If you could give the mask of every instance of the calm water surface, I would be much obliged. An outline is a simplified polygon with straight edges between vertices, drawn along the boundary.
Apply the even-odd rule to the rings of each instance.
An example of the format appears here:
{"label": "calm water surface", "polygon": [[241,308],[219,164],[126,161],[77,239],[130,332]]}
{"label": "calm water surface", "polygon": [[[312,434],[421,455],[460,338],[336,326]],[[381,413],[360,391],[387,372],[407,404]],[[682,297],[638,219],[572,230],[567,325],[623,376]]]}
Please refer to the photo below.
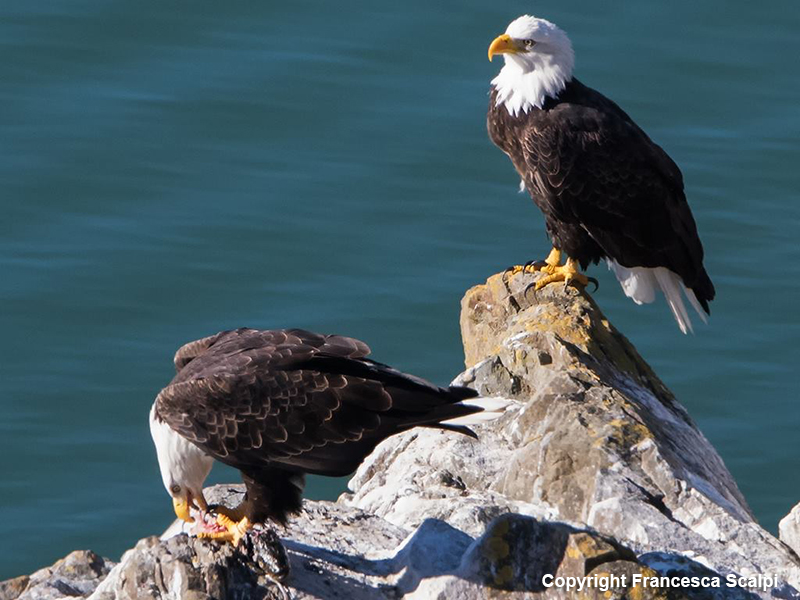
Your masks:
{"label": "calm water surface", "polygon": [[[540,215],[529,199],[516,193],[517,180],[507,159],[487,139],[484,126],[487,84],[500,65],[486,62],[486,46],[514,17],[533,10],[566,28],[576,48],[578,77],[617,100],[681,165],[718,293],[710,326],[682,337],[664,304],[636,308],[602,267],[591,271],[602,280],[596,299],[676,393],[725,460],[763,525],[770,529],[800,498],[797,391],[800,332],[798,271],[800,88],[796,58],[800,13],[789,0],[646,3],[481,2],[259,3],[237,8],[208,3],[6,0],[0,7],[0,175],[3,185],[0,225],[0,411],[0,511],[3,515],[0,579],[31,571],[81,547],[115,558],[142,536],[160,532],[173,516],[160,480],[146,422],[153,397],[172,376],[171,356],[180,344],[225,328],[298,326],[358,336],[370,342],[376,358],[444,384],[463,368],[458,323],[459,301],[465,289],[510,264],[544,256],[548,248]],[[316,479],[308,496],[334,499],[345,481]],[[234,479],[235,473],[218,469],[214,481]]]}

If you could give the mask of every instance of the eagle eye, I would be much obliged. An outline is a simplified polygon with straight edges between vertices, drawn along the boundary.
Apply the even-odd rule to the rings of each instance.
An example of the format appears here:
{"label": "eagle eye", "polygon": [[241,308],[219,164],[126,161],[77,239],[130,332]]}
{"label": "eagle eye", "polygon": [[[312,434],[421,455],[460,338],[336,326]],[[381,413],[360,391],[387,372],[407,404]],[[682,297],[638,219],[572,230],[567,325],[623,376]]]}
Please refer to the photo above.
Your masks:
{"label": "eagle eye", "polygon": [[526,39],[522,41],[524,45],[528,49],[533,47],[536,43],[537,42],[531,39]]}
{"label": "eagle eye", "polygon": [[177,494],[181,492],[181,486],[176,484],[172,486],[171,485],[171,489],[172,493]]}

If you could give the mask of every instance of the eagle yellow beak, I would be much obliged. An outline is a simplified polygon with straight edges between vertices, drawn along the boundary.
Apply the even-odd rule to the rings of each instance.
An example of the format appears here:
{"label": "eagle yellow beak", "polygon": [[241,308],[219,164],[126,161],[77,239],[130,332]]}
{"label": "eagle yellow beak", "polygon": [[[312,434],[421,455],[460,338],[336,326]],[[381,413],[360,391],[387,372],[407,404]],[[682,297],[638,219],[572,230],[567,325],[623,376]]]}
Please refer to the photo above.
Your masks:
{"label": "eagle yellow beak", "polygon": [[190,510],[188,501],[184,498],[173,498],[173,505],[174,511],[177,517],[182,520],[190,523],[194,522],[190,515]]}
{"label": "eagle yellow beak", "polygon": [[489,61],[492,61],[493,56],[497,54],[505,54],[507,53],[512,54],[519,53],[521,49],[509,34],[502,34],[493,40],[488,49],[488,57]]}
{"label": "eagle yellow beak", "polygon": [[208,511],[208,504],[203,496],[203,491],[196,495],[187,489],[177,495],[172,497],[172,506],[178,518],[189,523],[194,523],[194,519],[191,516],[191,510],[193,506],[201,511]]}
{"label": "eagle yellow beak", "polygon": [[184,489],[175,496],[173,496],[173,506],[176,516],[180,519],[186,522],[194,522],[194,520],[190,515],[191,508],[194,507],[202,511],[207,511],[208,507],[203,495],[202,491],[196,495],[190,491]]}

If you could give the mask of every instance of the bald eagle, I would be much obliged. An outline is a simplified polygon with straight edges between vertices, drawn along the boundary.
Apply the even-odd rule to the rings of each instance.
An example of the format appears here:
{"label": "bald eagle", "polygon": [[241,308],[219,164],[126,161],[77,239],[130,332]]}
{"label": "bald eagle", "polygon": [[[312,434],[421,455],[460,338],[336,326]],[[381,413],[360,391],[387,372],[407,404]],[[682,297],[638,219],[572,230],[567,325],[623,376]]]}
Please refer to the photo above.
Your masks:
{"label": "bald eagle", "polygon": [[281,523],[300,509],[305,473],[340,477],[351,473],[384,438],[418,426],[457,431],[475,437],[467,425],[498,417],[508,402],[478,397],[474,390],[460,386],[441,387],[366,358],[371,349],[358,339],[299,330],[258,330],[246,328],[223,332],[186,344],[174,356],[177,375],[157,396],[150,413],[150,425],[164,486],[172,497],[175,514],[188,523],[198,514],[203,522],[211,514],[203,495],[203,484],[215,459],[240,470],[246,489],[244,500],[237,509],[214,508],[216,531],[201,531],[200,536],[236,543],[255,524],[270,520]]}
{"label": "bald eagle", "polygon": [[[536,283],[537,289],[555,281],[587,283],[589,279],[577,270],[604,259],[620,282],[625,294],[639,304],[653,302],[656,291],[661,290],[683,334],[692,329],[692,323],[683,301],[684,294],[704,323],[716,291],[703,265],[703,248],[684,191],[682,173],[662,148],[655,144],[617,104],[573,77],[574,56],[570,40],[564,32],[549,21],[525,15],[515,20],[489,45],[488,56],[503,54],[505,65],[491,83],[487,122],[490,139],[511,158],[524,186],[543,213],[553,248],[546,260],[533,266],[547,274]],[[566,264],[561,264],[562,254],[566,254]]]}

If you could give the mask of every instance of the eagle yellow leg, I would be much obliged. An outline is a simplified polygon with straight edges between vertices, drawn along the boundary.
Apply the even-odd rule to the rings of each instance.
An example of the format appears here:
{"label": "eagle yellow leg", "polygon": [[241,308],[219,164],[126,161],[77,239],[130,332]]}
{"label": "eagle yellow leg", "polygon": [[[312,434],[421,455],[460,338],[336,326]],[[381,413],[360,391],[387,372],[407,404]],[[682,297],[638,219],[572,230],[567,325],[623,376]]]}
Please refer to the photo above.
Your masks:
{"label": "eagle yellow leg", "polygon": [[212,539],[225,542],[231,542],[234,546],[238,545],[239,541],[246,535],[253,525],[246,516],[236,521],[232,519],[225,514],[219,513],[217,517],[217,524],[225,529],[225,531],[215,532],[201,532],[196,537],[207,539]]}
{"label": "eagle yellow leg", "polygon": [[532,261],[523,265],[518,265],[510,268],[509,271],[514,274],[522,272],[532,272],[543,271],[548,273],[552,273],[561,266],[561,251],[553,247],[545,261]]}
{"label": "eagle yellow leg", "polygon": [[535,282],[535,290],[538,291],[549,284],[562,281],[567,285],[573,282],[585,287],[592,280],[579,271],[578,264],[575,259],[568,258],[565,265],[555,264],[551,264],[550,259],[557,252],[560,259],[560,252],[554,249],[546,262],[548,264],[541,269],[549,274]]}
{"label": "eagle yellow leg", "polygon": [[553,247],[547,258],[544,260],[545,264],[537,269],[551,274],[555,273],[561,266],[561,251],[554,247]]}
{"label": "eagle yellow leg", "polygon": [[218,515],[223,515],[234,521],[240,521],[245,518],[245,511],[242,503],[235,508],[230,508],[219,505],[214,505],[210,508],[212,512]]}

